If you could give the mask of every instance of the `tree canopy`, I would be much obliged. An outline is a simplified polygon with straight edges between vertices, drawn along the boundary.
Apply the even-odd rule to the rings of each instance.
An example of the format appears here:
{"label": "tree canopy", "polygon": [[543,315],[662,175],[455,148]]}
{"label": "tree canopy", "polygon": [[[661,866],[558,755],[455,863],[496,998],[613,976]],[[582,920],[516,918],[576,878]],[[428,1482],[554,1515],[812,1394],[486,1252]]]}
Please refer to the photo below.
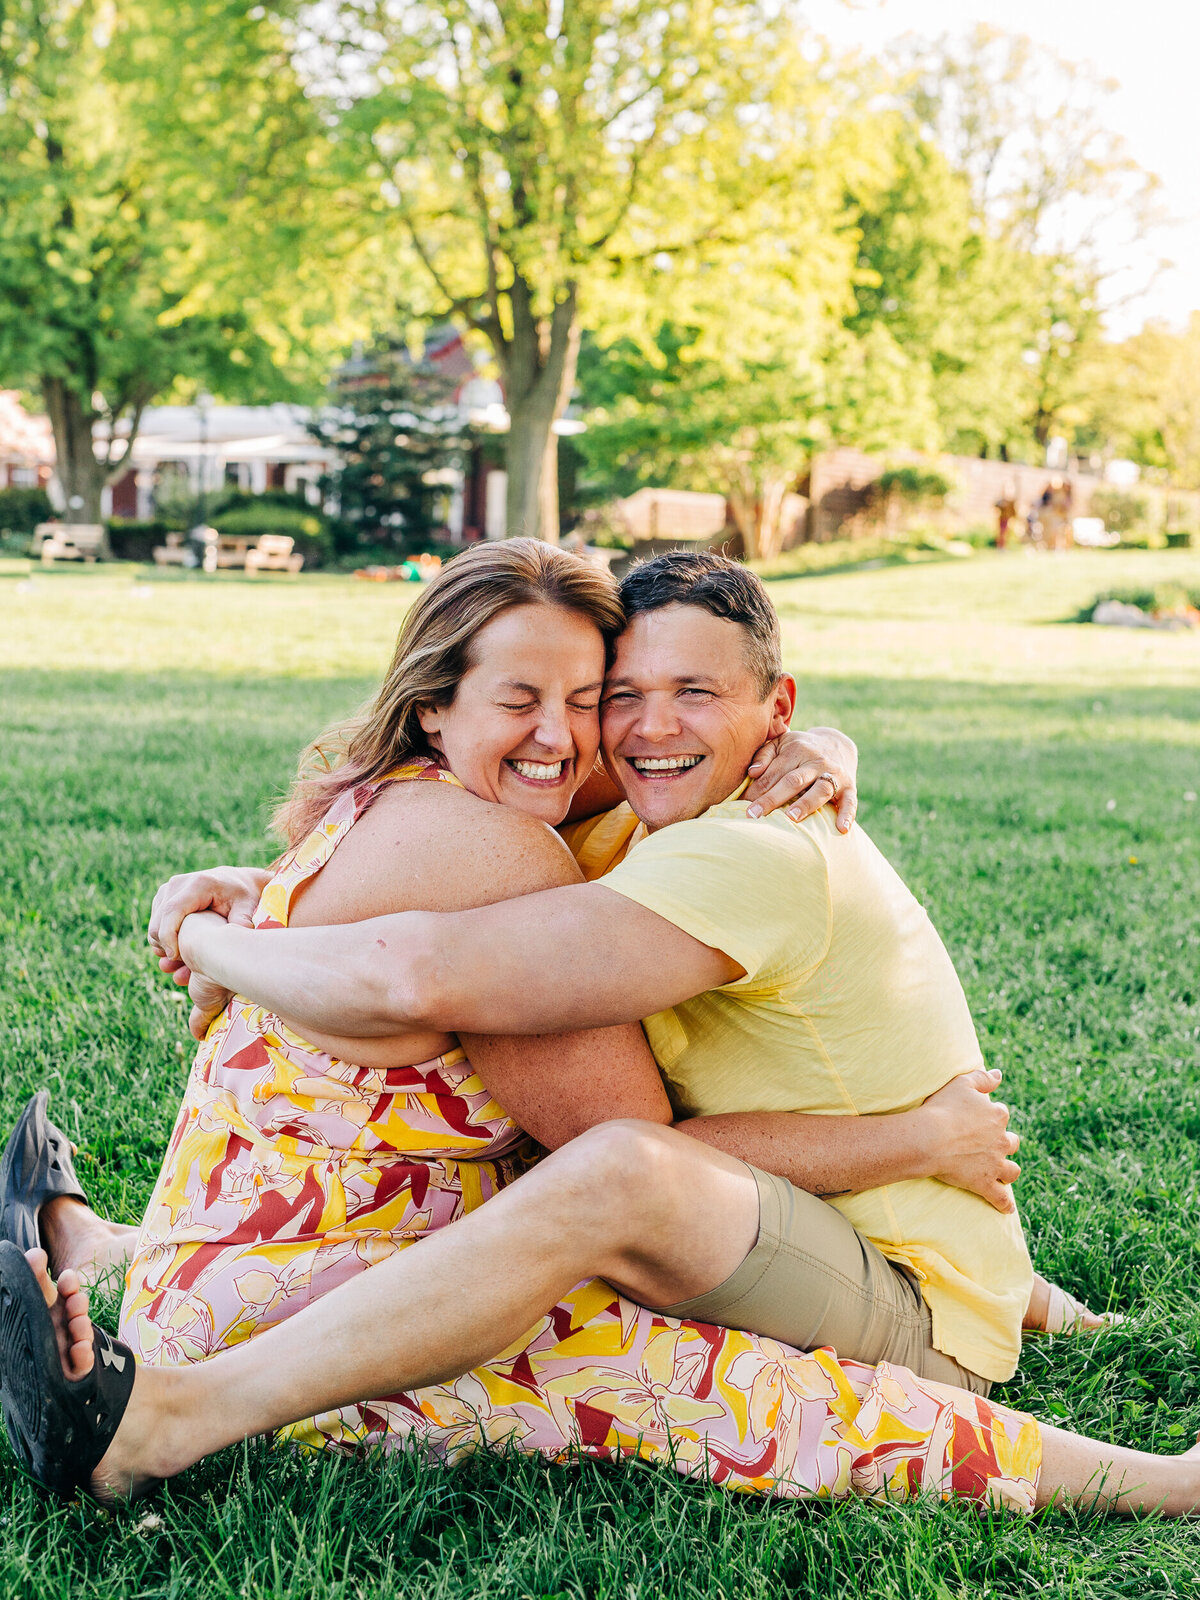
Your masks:
{"label": "tree canopy", "polygon": [[[771,0],[336,0],[248,7],[243,0],[13,0],[0,19],[0,382],[39,392],[54,424],[61,477],[75,520],[97,520],[102,483],[122,470],[145,405],[207,387],[226,399],[318,397],[352,338],[418,342],[422,327],[449,317],[505,387],[509,531],[558,536],[555,424],[576,397],[590,424],[581,444],[593,488],[657,481],[726,492],[749,548],[768,550],[779,537],[781,504],[825,442],[1037,457],[1056,434],[1099,456],[1123,451],[1193,482],[1200,474],[1192,418],[1196,335],[1152,329],[1118,346],[1105,331],[1121,288],[1108,269],[1114,240],[1151,222],[1155,187],[1107,129],[1104,86],[1086,71],[995,29],[910,45],[884,62],[837,56]],[[400,428],[386,446],[403,499]],[[413,485],[428,470],[414,444]]]}
{"label": "tree canopy", "polygon": [[[315,327],[332,319],[332,278],[322,280],[321,213],[315,203],[325,129],[293,66],[289,38],[277,18],[233,0],[125,0],[120,8],[95,0],[14,0],[0,25],[0,369],[6,382],[40,391],[53,426],[70,520],[98,522],[100,489],[123,465],[144,407],[182,378],[231,398],[280,398],[298,392],[296,358],[312,352]],[[91,445],[97,422],[108,438],[97,459]]]}

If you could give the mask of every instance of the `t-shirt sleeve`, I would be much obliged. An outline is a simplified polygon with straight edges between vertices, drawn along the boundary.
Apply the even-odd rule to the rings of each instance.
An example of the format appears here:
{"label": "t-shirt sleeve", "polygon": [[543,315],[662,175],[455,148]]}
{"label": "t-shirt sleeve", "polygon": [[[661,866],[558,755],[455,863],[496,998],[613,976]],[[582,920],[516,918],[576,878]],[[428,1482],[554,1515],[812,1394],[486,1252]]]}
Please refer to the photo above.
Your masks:
{"label": "t-shirt sleeve", "polygon": [[635,845],[624,860],[602,879],[604,886],[647,908],[709,947],[721,950],[744,969],[745,976],[728,987],[773,986],[815,968],[828,948],[831,924],[828,874],[822,851],[804,829],[793,824],[706,817],[667,826]]}

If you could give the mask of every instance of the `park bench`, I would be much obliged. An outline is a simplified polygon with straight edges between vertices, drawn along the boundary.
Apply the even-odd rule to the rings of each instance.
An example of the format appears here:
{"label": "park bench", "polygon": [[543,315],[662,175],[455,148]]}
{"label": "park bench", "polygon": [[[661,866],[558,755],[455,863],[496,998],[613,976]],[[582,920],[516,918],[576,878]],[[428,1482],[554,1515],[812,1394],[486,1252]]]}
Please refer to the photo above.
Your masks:
{"label": "park bench", "polygon": [[204,535],[205,551],[202,564],[205,572],[213,572],[219,569],[245,569],[247,552],[256,541],[253,537],[221,535],[210,529]]}
{"label": "park bench", "polygon": [[48,522],[37,525],[34,532],[32,549],[47,565],[57,559],[70,559],[94,563],[103,549],[105,534],[104,524],[70,524]]}
{"label": "park bench", "polygon": [[243,569],[250,575],[263,570],[301,571],[304,556],[293,554],[294,540],[290,536],[269,534],[254,535],[226,535],[208,529],[204,535],[205,551],[202,564],[205,571],[213,572],[219,569]]}
{"label": "park bench", "polygon": [[304,555],[294,553],[294,538],[285,535],[263,534],[258,538],[257,542],[245,555],[245,569],[248,574],[266,570],[278,570],[298,573],[304,565]]}
{"label": "park bench", "polygon": [[197,565],[197,559],[194,549],[188,545],[183,534],[179,532],[168,532],[165,537],[165,544],[154,548],[153,557],[156,566],[173,566],[189,567]]}

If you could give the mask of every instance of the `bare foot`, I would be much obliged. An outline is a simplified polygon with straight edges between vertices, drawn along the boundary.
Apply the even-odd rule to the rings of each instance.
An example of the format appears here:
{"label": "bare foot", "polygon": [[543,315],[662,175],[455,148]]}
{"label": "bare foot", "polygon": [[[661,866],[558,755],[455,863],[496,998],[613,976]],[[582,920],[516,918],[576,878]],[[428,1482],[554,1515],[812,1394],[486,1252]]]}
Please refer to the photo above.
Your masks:
{"label": "bare foot", "polygon": [[[169,1374],[155,1372],[139,1364],[128,1406],[110,1446],[93,1473],[89,1483],[90,1492],[103,1504],[113,1505],[122,1500],[138,1498],[180,1467],[163,1464],[164,1440],[154,1438],[172,1430],[162,1428],[162,1405],[170,1385]],[[55,1283],[50,1274],[46,1252],[38,1247],[25,1253],[42,1291],[56,1332],[64,1374],[74,1382],[86,1377],[94,1365],[95,1355],[87,1292],[75,1270],[67,1268]],[[158,1415],[153,1412],[156,1399],[160,1408]]]}
{"label": "bare foot", "polygon": [[46,1252],[39,1248],[26,1252],[26,1257],[38,1281],[50,1312],[57,1339],[64,1372],[69,1379],[76,1381],[86,1376],[94,1364],[94,1353],[88,1297],[77,1272],[70,1270],[64,1271],[56,1284],[50,1277]]}
{"label": "bare foot", "polygon": [[[1049,1332],[1072,1334],[1095,1331],[1112,1326],[1123,1319],[1116,1313],[1095,1313],[1074,1297],[1053,1285],[1039,1274],[1035,1274],[1030,1300],[1022,1324],[1023,1332]],[[1052,1317],[1053,1303],[1058,1296],[1063,1297],[1064,1305],[1054,1308],[1057,1314]]]}
{"label": "bare foot", "polygon": [[56,1197],[42,1205],[38,1218],[39,1230],[48,1255],[51,1272],[58,1277],[70,1269],[92,1286],[111,1271],[124,1272],[135,1245],[138,1233],[136,1228],[111,1222],[99,1216],[84,1203],[69,1197]]}

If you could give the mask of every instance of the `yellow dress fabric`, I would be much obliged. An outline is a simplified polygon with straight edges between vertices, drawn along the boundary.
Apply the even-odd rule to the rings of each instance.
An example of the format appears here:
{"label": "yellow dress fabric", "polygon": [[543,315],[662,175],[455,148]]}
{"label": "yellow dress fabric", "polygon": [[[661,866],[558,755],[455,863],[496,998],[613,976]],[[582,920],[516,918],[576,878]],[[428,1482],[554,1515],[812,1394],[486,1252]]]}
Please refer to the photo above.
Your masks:
{"label": "yellow dress fabric", "polygon": [[[235,996],[202,1043],[127,1278],[121,1334],[145,1362],[167,1365],[206,1358],[284,1319],[318,1296],[463,1216],[521,1173],[530,1153],[523,1134],[491,1098],[460,1049],[417,1066],[385,1071],[360,1068],[317,1050],[265,1010]],[[283,1437],[316,1448],[412,1447],[444,1461],[500,1444],[560,1461],[580,1452],[604,1459],[634,1455],[738,1490],[782,1496],[960,1496],[1024,1511],[1032,1509],[1041,1455],[1041,1432],[1030,1417],[884,1364],[872,1369],[823,1350],[805,1354],[750,1334],[672,1319],[631,1303],[599,1280],[579,1284],[504,1353],[453,1382],[365,1401],[287,1428]],[[344,794],[312,835],[283,861],[261,898],[256,926],[285,926],[294,890],[320,869],[383,785],[378,782]],[[417,763],[383,781],[454,780],[428,763]]]}
{"label": "yellow dress fabric", "polygon": [[[584,874],[643,906],[739,963],[746,976],[645,1021],[649,1041],[679,1110],[692,1115],[745,1111],[800,1111],[815,1114],[868,1114],[911,1109],[955,1076],[984,1065],[966,1000],[948,953],[924,910],[860,826],[842,836],[829,806],[797,826],[780,813],[752,821],[737,798],[649,835],[626,805],[567,832]],[[970,1370],[994,1381],[1011,1377],[1019,1360],[1021,1323],[1033,1280],[1020,1221],[966,1192],[930,1179],[900,1183],[832,1201],[883,1253],[915,1271],[932,1314],[934,1344]]]}

